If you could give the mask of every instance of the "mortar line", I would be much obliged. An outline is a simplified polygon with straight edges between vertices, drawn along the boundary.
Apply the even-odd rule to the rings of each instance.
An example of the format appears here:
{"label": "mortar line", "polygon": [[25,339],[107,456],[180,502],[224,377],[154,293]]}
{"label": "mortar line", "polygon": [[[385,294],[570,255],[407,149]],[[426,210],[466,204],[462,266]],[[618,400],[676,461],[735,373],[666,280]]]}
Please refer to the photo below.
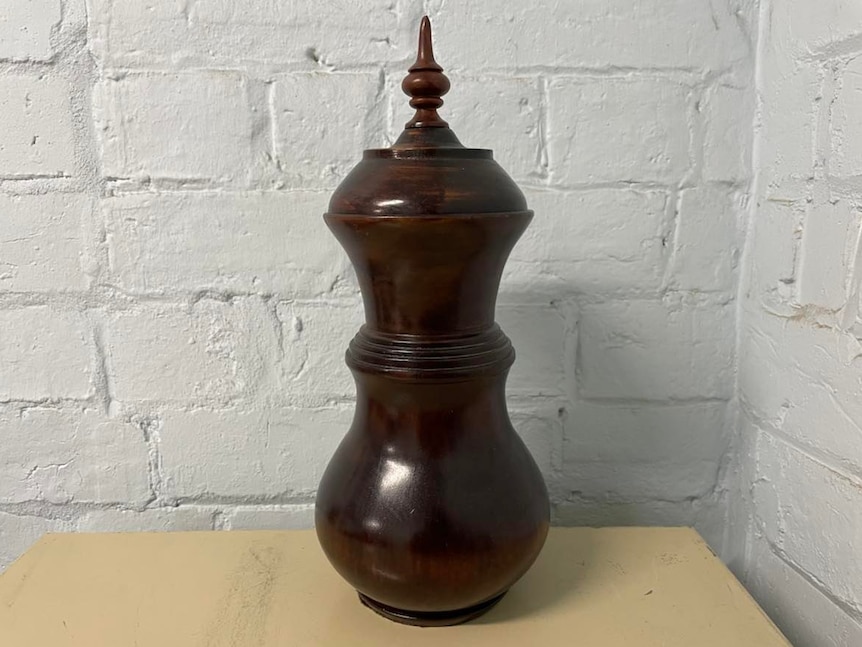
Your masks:
{"label": "mortar line", "polygon": [[113,413],[114,391],[114,387],[109,366],[108,353],[103,326],[100,321],[93,321],[91,324],[93,328],[92,331],[94,347],[96,358],[94,376],[94,381],[96,386],[97,392],[104,413],[109,416]]}
{"label": "mortar line", "polygon": [[857,623],[862,624],[862,609],[856,607],[849,601],[837,595],[823,582],[817,577],[794,562],[782,548],[773,542],[764,535],[764,539],[771,552],[787,566],[851,619]]}
{"label": "mortar line", "polygon": [[837,456],[808,444],[795,438],[783,430],[773,422],[759,415],[754,408],[744,397],[740,397],[740,408],[761,433],[767,434],[800,454],[813,463],[827,470],[836,476],[846,481],[853,487],[862,488],[862,469],[846,466],[841,463],[841,457]]}

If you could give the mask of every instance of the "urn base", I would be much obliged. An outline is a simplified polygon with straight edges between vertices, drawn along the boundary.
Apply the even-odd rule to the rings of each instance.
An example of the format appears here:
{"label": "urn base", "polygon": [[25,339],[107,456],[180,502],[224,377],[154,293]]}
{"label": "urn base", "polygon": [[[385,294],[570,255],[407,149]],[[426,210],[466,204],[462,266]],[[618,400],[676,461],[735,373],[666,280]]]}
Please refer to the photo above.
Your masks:
{"label": "urn base", "polygon": [[457,610],[438,612],[421,612],[398,609],[378,602],[359,592],[358,594],[360,601],[366,606],[382,616],[392,621],[415,626],[430,627],[451,626],[467,622],[484,614],[497,604],[507,592],[505,591],[491,599],[476,605]]}

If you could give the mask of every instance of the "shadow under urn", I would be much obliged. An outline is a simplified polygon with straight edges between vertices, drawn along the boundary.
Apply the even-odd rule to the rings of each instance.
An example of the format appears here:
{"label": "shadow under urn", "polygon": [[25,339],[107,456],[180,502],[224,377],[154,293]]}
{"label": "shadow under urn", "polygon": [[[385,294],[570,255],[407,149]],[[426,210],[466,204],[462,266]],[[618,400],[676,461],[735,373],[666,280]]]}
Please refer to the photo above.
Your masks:
{"label": "shadow under urn", "polygon": [[428,17],[420,26],[418,57],[401,85],[416,113],[392,148],[369,150],[332,196],[325,221],[350,257],[362,292],[366,321],[349,345],[345,359],[356,381],[357,399],[354,421],[323,474],[316,499],[315,526],[322,548],[333,566],[359,593],[361,601],[390,620],[422,626],[452,625],[474,618],[493,606],[533,563],[544,544],[549,524],[549,504],[546,486],[531,455],[511,425],[505,401],[505,379],[515,357],[511,343],[493,319],[497,294],[506,257],[533,217],[519,188],[494,160],[490,150],[464,148],[437,112],[450,83],[433,57]]}

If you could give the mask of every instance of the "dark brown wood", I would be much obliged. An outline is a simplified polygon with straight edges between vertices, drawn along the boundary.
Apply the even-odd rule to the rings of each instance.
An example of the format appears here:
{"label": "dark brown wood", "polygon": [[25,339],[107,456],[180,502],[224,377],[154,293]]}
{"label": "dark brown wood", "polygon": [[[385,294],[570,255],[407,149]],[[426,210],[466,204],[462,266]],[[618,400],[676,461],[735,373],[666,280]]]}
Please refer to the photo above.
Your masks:
{"label": "dark brown wood", "polygon": [[434,60],[431,33],[430,21],[427,16],[422,19],[420,26],[418,51],[416,62],[408,69],[409,73],[402,82],[402,90],[411,97],[410,106],[417,110],[413,119],[406,124],[406,128],[423,127],[448,127],[447,123],[438,116],[437,109],[443,105],[442,96],[447,93],[450,88],[450,81],[442,72],[442,67]]}
{"label": "dark brown wood", "polygon": [[510,422],[505,402],[505,380],[515,355],[510,342],[493,319],[502,266],[532,217],[521,192],[486,150],[464,148],[436,111],[449,84],[431,53],[430,25],[425,17],[420,30],[420,53],[403,86],[417,114],[391,149],[370,150],[333,195],[325,220],[350,257],[363,295],[366,322],[350,344],[345,358],[356,382],[357,400],[354,422],[327,467],[316,498],[316,529],[323,549],[337,571],[360,592],[361,601],[391,620],[427,626],[453,624],[474,618],[492,606],[532,564],[544,543],[549,523],[548,493],[538,468]]}

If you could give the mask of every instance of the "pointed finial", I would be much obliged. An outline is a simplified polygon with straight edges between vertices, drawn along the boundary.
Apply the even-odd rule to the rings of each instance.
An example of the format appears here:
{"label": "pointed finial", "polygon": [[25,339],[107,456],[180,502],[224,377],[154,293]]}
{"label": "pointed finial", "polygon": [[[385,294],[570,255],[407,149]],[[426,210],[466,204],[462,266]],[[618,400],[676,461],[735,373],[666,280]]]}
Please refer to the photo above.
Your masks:
{"label": "pointed finial", "polygon": [[437,109],[444,104],[440,97],[448,92],[450,85],[449,79],[442,73],[442,67],[434,60],[432,44],[430,19],[425,15],[420,23],[418,52],[416,61],[409,69],[409,73],[402,82],[402,90],[411,97],[409,105],[417,111],[412,120],[406,124],[405,128],[448,127],[447,123],[438,116]]}

